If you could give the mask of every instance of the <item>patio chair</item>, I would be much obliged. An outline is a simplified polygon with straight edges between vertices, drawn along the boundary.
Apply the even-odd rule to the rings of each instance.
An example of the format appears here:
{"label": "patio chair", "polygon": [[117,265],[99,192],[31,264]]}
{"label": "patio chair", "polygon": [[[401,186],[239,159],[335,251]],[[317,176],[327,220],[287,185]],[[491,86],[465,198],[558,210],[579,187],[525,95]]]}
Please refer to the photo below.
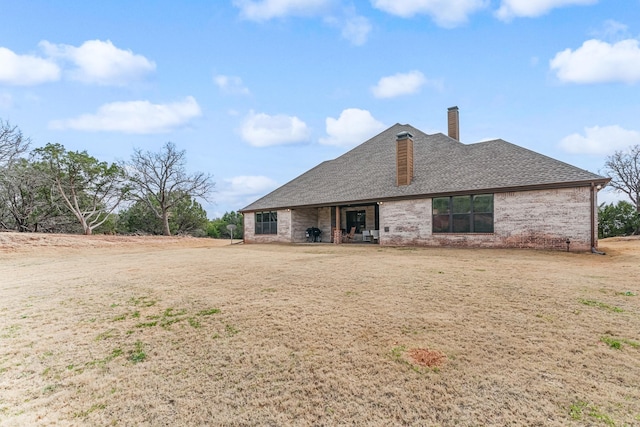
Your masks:
{"label": "patio chair", "polygon": [[371,230],[371,236],[372,240],[374,243],[378,243],[379,241],[379,230]]}
{"label": "patio chair", "polygon": [[354,226],[355,227],[351,227],[350,232],[347,234],[343,236],[343,242],[350,242],[354,240],[356,227]]}
{"label": "patio chair", "polygon": [[363,230],[362,233],[362,238],[363,242],[371,242],[371,234],[369,230]]}

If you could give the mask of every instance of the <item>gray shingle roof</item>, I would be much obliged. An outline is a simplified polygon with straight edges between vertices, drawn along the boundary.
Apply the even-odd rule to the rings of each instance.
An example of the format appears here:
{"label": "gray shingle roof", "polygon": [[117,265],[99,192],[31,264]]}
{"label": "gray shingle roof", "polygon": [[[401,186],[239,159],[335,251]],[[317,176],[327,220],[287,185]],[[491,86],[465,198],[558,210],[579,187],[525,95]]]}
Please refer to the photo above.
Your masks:
{"label": "gray shingle roof", "polygon": [[[567,186],[574,183],[607,182],[606,178],[499,139],[467,145],[441,134],[428,135],[409,125],[396,124],[388,129],[339,157],[322,163],[244,208],[242,211],[264,210],[295,207],[344,204],[443,194],[481,192],[485,190],[500,191],[550,186]],[[396,187],[396,134],[408,130],[414,137],[414,179],[409,186]]]}

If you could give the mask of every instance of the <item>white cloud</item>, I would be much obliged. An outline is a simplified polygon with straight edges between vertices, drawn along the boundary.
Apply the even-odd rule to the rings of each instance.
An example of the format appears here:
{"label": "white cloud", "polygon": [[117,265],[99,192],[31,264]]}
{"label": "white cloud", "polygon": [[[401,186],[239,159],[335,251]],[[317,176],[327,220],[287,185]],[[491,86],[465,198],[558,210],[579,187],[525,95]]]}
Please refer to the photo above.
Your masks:
{"label": "white cloud", "polygon": [[[234,210],[240,209],[273,190],[278,186],[278,183],[274,180],[265,176],[238,176],[225,179],[217,186],[216,198],[216,202],[226,206],[230,206]],[[224,213],[219,213],[218,218]]]}
{"label": "white cloud", "polygon": [[30,55],[18,55],[6,48],[0,46],[0,83],[22,86],[29,86],[59,80],[61,72],[57,64],[49,60]]}
{"label": "white cloud", "polygon": [[139,79],[146,74],[156,69],[156,64],[141,55],[135,54],[131,51],[120,49],[113,45],[111,41],[89,40],[78,47],[62,44],[53,44],[47,41],[40,42],[40,47],[52,58],[70,62],[77,67],[69,72],[69,76],[72,80],[103,85],[113,85],[120,86]]}
{"label": "white cloud", "polygon": [[269,115],[262,113],[255,113],[251,111],[243,122],[241,129],[241,137],[251,145],[257,147],[262,147],[298,143],[308,140],[310,133],[309,129],[305,123],[297,117],[284,115]]}
{"label": "white cloud", "polygon": [[167,104],[153,104],[148,101],[115,102],[103,105],[98,110],[96,114],[84,114],[76,118],[52,121],[48,124],[51,129],[70,129],[84,131],[111,131],[135,134],[145,134],[166,133],[185,125],[192,119],[201,115],[201,110],[195,99],[190,96],[181,101]]}
{"label": "white cloud", "polygon": [[324,145],[347,146],[353,146],[365,141],[381,131],[385,128],[384,124],[376,120],[369,111],[353,108],[343,110],[339,118],[335,119],[330,117],[326,118],[326,128],[327,138],[320,138],[319,142]]}
{"label": "white cloud", "polygon": [[550,62],[550,68],[556,71],[558,77],[561,81],[575,83],[592,83],[615,82],[634,83],[640,81],[640,49],[638,40],[632,39],[623,40],[614,44],[610,44],[599,40],[592,39],[584,42],[582,46],[574,51],[567,49],[558,53]]}
{"label": "white cloud", "polygon": [[215,75],[213,79],[215,84],[225,93],[232,94],[236,94],[247,95],[251,93],[248,88],[244,86],[241,78],[236,76]]}
{"label": "white cloud", "polygon": [[234,0],[233,5],[240,9],[242,18],[254,21],[266,21],[275,18],[285,17],[290,15],[301,16],[305,16],[312,15],[319,12],[330,4],[332,0],[263,0],[259,1],[247,0]]}
{"label": "white cloud", "polygon": [[501,6],[496,13],[496,15],[499,19],[507,21],[515,17],[537,17],[546,14],[551,10],[557,8],[576,5],[588,5],[597,3],[598,0],[502,0]]}
{"label": "white cloud", "polygon": [[353,15],[347,18],[342,24],[341,36],[356,46],[360,46],[365,44],[372,29],[372,27],[368,19],[362,16]]}
{"label": "white cloud", "polygon": [[394,75],[381,78],[376,85],[370,89],[376,98],[389,98],[417,93],[428,81],[421,71],[414,70],[407,73],[398,73]]}
{"label": "white cloud", "polygon": [[570,135],[562,139],[560,143],[561,148],[570,153],[601,155],[607,155],[613,153],[614,151],[623,149],[633,145],[640,144],[640,132],[631,130],[627,130],[617,125],[598,127],[597,126],[585,128],[584,135],[576,133]]}
{"label": "white cloud", "polygon": [[412,17],[418,14],[426,14],[432,17],[435,22],[440,26],[448,28],[457,26],[466,22],[469,15],[488,6],[489,2],[486,0],[371,0],[373,6],[385,12],[405,18]]}
{"label": "white cloud", "polygon": [[242,195],[240,196],[250,195],[254,196],[264,194],[272,190],[277,187],[277,182],[270,178],[263,176],[237,176],[229,179],[225,179],[224,191],[230,192],[235,195]]}

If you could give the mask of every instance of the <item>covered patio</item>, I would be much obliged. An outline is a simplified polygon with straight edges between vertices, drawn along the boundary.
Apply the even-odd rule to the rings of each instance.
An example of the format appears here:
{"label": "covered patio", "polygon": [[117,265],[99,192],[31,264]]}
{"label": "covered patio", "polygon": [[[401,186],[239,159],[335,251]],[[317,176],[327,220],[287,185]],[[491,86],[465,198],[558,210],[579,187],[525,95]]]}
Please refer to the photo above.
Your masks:
{"label": "covered patio", "polygon": [[[344,243],[379,243],[379,206],[378,202],[368,203],[318,207],[312,208],[291,209],[291,228],[293,242],[318,242],[339,244]],[[317,239],[310,230],[315,228],[321,231]]]}

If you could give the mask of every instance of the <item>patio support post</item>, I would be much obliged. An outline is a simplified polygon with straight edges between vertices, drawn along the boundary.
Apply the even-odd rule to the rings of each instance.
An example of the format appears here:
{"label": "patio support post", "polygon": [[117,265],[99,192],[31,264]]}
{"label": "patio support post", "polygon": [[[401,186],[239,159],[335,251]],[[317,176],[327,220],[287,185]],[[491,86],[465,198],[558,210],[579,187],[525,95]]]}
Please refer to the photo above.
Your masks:
{"label": "patio support post", "polygon": [[333,231],[333,238],[334,244],[340,244],[342,241],[342,233],[340,223],[340,210],[339,206],[335,206],[336,212],[336,225],[334,230]]}

